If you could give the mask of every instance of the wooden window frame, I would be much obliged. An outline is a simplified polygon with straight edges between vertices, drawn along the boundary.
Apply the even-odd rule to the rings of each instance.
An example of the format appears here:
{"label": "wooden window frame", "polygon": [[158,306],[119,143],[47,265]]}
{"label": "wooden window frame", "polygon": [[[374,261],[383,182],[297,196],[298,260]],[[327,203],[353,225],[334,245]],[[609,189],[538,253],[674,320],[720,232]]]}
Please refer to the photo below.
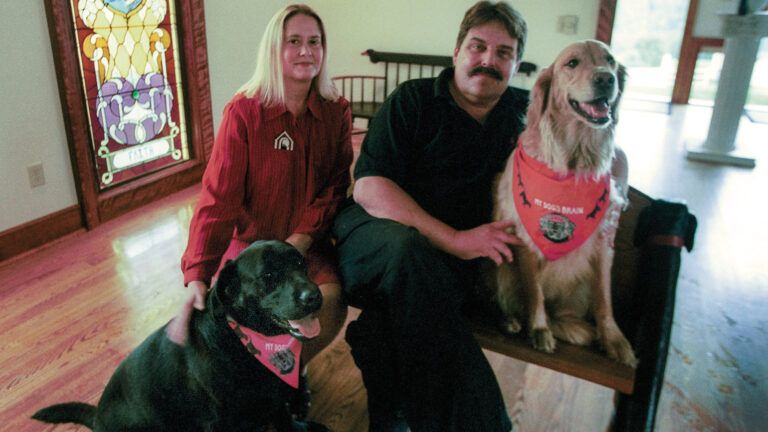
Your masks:
{"label": "wooden window frame", "polygon": [[[689,0],[689,6],[680,54],[671,99],[671,104],[688,104],[693,80],[696,63],[699,53],[707,47],[721,48],[724,44],[724,40],[720,38],[702,38],[693,36],[693,29],[699,0]],[[610,46],[614,22],[617,0],[600,0],[599,6],[598,23],[595,37]]]}
{"label": "wooden window frame", "polygon": [[80,72],[79,55],[72,23],[73,19],[69,0],[44,0],[64,121],[83,226],[87,229],[91,229],[110,219],[199,182],[211,153],[214,136],[203,0],[168,0],[176,3],[180,64],[176,64],[182,72],[188,143],[191,155],[189,160],[104,191],[100,191],[91,142],[84,91]]}
{"label": "wooden window frame", "polygon": [[693,35],[695,20],[698,8],[698,0],[690,0],[688,13],[680,52],[671,101],[674,104],[688,104],[692,87],[697,59],[701,51],[709,47],[720,48],[724,47],[724,40],[721,38],[707,38],[697,37]]}
{"label": "wooden window frame", "polygon": [[603,42],[608,45],[611,45],[611,40],[615,17],[616,8],[617,4],[617,0],[600,0],[599,5],[598,20],[595,38]]}

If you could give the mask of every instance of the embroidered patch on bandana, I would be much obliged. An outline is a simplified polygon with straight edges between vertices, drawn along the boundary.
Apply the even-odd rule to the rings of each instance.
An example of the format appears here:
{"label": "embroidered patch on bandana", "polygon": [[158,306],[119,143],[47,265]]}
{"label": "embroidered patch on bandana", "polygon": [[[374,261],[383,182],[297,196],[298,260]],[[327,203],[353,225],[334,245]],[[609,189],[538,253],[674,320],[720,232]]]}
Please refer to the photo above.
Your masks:
{"label": "embroidered patch on bandana", "polygon": [[544,164],[530,157],[523,150],[521,146],[515,150],[514,159],[515,178],[512,187],[515,205],[523,225],[535,244],[546,258],[551,261],[561,258],[584,243],[598,227],[610,204],[610,176],[606,175],[596,180],[579,178],[572,174],[564,176],[557,174]]}
{"label": "embroidered patch on bandana", "polygon": [[287,131],[284,131],[274,139],[274,148],[280,150],[284,150],[293,151],[294,146],[294,142],[292,138],[288,135]]}
{"label": "embroidered patch on bandana", "polygon": [[265,336],[249,328],[240,325],[228,316],[228,323],[242,343],[251,354],[268,369],[293,388],[298,388],[299,378],[299,364],[302,345],[300,341],[288,334],[273,336]]}

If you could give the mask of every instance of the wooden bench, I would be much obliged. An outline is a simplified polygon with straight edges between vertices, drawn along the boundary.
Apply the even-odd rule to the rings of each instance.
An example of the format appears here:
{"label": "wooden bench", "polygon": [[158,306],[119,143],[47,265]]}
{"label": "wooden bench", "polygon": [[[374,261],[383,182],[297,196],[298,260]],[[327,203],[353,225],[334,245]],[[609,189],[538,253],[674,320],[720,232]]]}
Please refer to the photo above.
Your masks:
{"label": "wooden bench", "polygon": [[683,204],[654,199],[630,186],[628,208],[622,213],[615,241],[615,257],[612,272],[612,296],[614,313],[617,323],[632,344],[639,362],[636,369],[611,360],[596,347],[581,347],[559,341],[555,352],[550,354],[535,350],[524,335],[511,336],[501,332],[492,315],[482,310],[467,310],[468,321],[477,340],[483,348],[529,363],[599,384],[617,391],[615,402],[615,414],[612,424],[614,432],[653,432],[658,403],[664,383],[664,375],[673,319],[677,283],[681,260],[681,248],[693,248],[697,220]]}
{"label": "wooden bench", "polygon": [[[353,120],[357,118],[371,120],[389,94],[401,83],[411,79],[436,77],[444,69],[453,66],[453,60],[451,56],[430,55],[405,53],[383,52],[368,49],[360,55],[368,56],[372,63],[383,63],[384,67],[383,75],[349,75],[337,76],[333,78],[341,94],[350,101]],[[522,62],[517,73],[529,76],[537,70],[537,65],[527,62]]]}
{"label": "wooden bench", "polygon": [[596,348],[575,346],[559,341],[555,353],[549,354],[533,349],[525,336],[510,336],[502,333],[494,323],[488,320],[488,314],[470,312],[470,321],[475,335],[482,347],[517,359],[600,384],[618,391],[613,428],[617,431],[653,431],[657,406],[662,388],[673,317],[676,287],[680,264],[682,247],[692,248],[697,219],[687,212],[686,205],[655,200],[633,188],[629,192],[630,205],[622,215],[615,244],[616,254],[612,273],[614,314],[620,327],[635,349],[639,362],[636,369],[612,361]]}
{"label": "wooden bench", "polygon": [[[634,369],[611,360],[595,347],[579,347],[559,341],[555,353],[549,354],[535,350],[524,336],[510,336],[502,333],[494,322],[489,321],[490,315],[481,311],[469,312],[469,322],[482,348],[599,384],[617,391],[613,430],[625,432],[653,432],[657,406],[662,389],[672,326],[677,282],[683,248],[692,249],[697,222],[685,205],[654,199],[634,188],[630,188],[628,209],[622,214],[615,244],[616,252],[612,275],[612,295],[614,314],[618,324],[631,343],[639,360],[638,367]],[[368,55],[373,63],[385,62],[385,76],[344,76],[335,78],[341,91],[352,103],[353,117],[371,119],[387,94],[403,81],[414,78],[436,76],[443,69],[452,65],[452,57],[380,52],[369,50],[362,54]],[[522,63],[520,73],[531,75],[537,68],[532,63]]]}

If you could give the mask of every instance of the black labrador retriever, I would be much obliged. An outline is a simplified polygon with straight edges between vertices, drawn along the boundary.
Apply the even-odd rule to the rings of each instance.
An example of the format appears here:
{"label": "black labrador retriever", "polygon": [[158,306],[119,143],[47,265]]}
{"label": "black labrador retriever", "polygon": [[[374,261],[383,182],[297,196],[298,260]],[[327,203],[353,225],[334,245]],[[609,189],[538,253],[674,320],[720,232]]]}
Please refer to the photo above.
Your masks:
{"label": "black labrador retriever", "polygon": [[[135,431],[328,431],[318,423],[293,421],[285,405],[297,391],[255,358],[256,348],[242,341],[241,327],[252,329],[267,337],[288,334],[298,338],[316,335],[319,330],[316,319],[311,316],[321,307],[322,296],[317,286],[308,279],[302,255],[289,244],[278,241],[259,241],[252,244],[234,260],[226,263],[208,297],[206,310],[192,312],[186,342],[180,345],[170,340],[165,330],[170,323],[154,332],[119,365],[106,387],[97,407],[79,402],[64,403],[44,408],[33,415],[34,419],[51,423],[80,423],[98,432]],[[277,359],[278,372],[288,372],[299,367],[299,359],[285,349],[269,359]]]}

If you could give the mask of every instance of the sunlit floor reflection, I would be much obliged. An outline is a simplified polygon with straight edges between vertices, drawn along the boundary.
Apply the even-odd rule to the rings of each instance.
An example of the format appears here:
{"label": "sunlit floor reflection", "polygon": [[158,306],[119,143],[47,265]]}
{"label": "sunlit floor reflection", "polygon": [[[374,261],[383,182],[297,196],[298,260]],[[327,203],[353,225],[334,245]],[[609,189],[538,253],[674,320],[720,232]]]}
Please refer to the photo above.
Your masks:
{"label": "sunlit floor reflection", "polygon": [[137,335],[146,335],[157,327],[157,323],[175,312],[184,296],[183,279],[179,266],[180,258],[186,245],[189,222],[192,214],[192,206],[180,208],[176,213],[167,215],[154,221],[141,229],[113,239],[112,249],[117,259],[115,269],[119,280],[123,285],[121,293],[129,311],[125,325]]}

